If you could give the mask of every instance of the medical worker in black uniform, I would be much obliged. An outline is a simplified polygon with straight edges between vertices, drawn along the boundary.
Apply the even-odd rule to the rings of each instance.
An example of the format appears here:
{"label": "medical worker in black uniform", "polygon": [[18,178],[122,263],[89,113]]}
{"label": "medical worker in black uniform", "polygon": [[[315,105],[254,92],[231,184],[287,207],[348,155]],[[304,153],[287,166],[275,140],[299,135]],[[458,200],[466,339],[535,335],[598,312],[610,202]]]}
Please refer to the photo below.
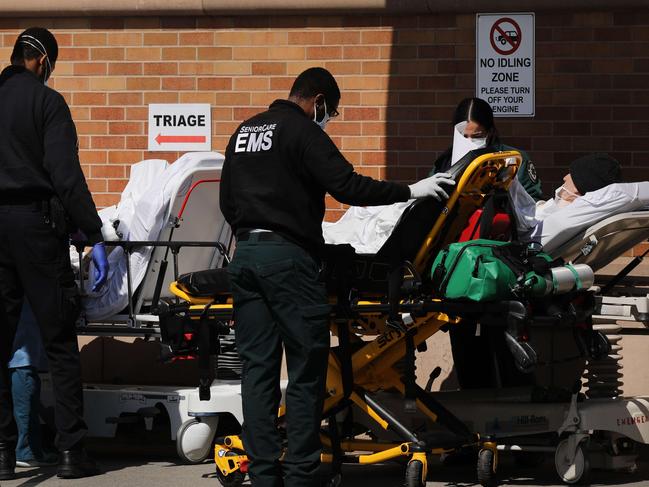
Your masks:
{"label": "medical worker in black uniform", "polygon": [[[448,174],[438,174],[409,186],[358,175],[324,130],[328,121],[337,116],[340,92],[334,77],[324,68],[310,68],[296,78],[287,100],[276,100],[267,110],[242,123],[228,142],[222,176],[220,199],[221,209],[236,235],[237,245],[233,261],[228,267],[233,290],[236,343],[243,362],[242,392],[244,420],[242,441],[251,460],[249,471],[254,487],[306,487],[318,485],[321,446],[319,436],[330,339],[327,320],[330,310],[324,285],[319,280],[320,254],[324,244],[321,227],[325,211],[325,194],[329,193],[340,202],[352,205],[380,205],[429,196],[439,199],[448,197],[441,185],[454,185]],[[288,448],[282,462],[282,442],[276,424],[280,395],[280,370],[283,349],[286,353],[288,380],[286,395]]]}
{"label": "medical worker in black uniform", "polygon": [[78,293],[69,259],[69,234],[81,230],[93,248],[92,257],[96,268],[95,289],[104,284],[108,274],[108,264],[102,240],[101,223],[79,163],[77,134],[69,109],[63,97],[45,84],[55,67],[58,51],[57,39],[45,28],[32,27],[18,36],[11,57],[11,65],[0,73],[0,481],[14,477],[16,435],[7,365],[24,297],[29,301],[39,325],[49,361],[55,399],[56,445],[60,452],[58,475],[63,478],[80,478],[98,473],[97,465],[86,455],[82,442],[88,428],[84,422],[80,362],[75,323],[78,311]]}

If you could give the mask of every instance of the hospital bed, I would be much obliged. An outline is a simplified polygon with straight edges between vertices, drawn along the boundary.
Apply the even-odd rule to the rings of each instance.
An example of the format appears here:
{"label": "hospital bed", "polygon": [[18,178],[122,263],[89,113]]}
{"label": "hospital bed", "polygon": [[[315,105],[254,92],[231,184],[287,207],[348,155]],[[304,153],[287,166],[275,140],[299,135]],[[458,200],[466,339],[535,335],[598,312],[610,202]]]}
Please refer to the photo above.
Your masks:
{"label": "hospital bed", "polygon": [[[224,156],[214,152],[186,154],[173,164],[157,160],[145,161],[134,166],[129,184],[116,208],[107,209],[105,219],[123,239],[107,242],[111,271],[107,285],[98,295],[90,293],[93,268],[86,269],[88,257],[76,259],[84,266],[79,275],[81,289],[86,291],[82,299],[83,307],[78,323],[78,334],[91,336],[136,337],[141,340],[160,341],[160,331],[157,304],[161,298],[170,297],[169,286],[181,273],[220,267],[228,260],[232,239],[230,230],[219,210],[219,182]],[[219,418],[226,414],[234,424],[242,422],[238,356],[232,349],[234,340],[230,327],[223,326],[219,337],[222,351],[217,364],[209,364],[225,371],[210,384],[210,401],[201,401],[196,387],[165,385],[115,385],[95,383],[84,384],[84,399],[90,406],[84,411],[90,437],[113,437],[121,424],[143,422],[149,431],[155,419],[168,416],[171,439],[176,441],[178,454],[185,462],[192,463],[203,461],[210,453],[213,437],[219,425]],[[162,360],[177,360],[163,347],[160,355]],[[51,387],[45,379],[43,396],[46,405]],[[84,242],[76,242],[74,252],[82,251]]]}
{"label": "hospital bed", "polygon": [[[393,233],[375,255],[356,254],[350,246],[335,246],[326,248],[324,273],[334,310],[330,318],[330,330],[338,343],[330,353],[326,396],[323,414],[327,427],[322,431],[323,461],[331,463],[335,474],[342,462],[367,464],[402,458],[406,460],[406,487],[419,486],[425,484],[428,453],[441,453],[467,446],[479,449],[478,478],[483,485],[493,485],[497,462],[498,445],[495,437],[485,434],[456,412],[455,403],[450,408],[415,383],[415,351],[424,351],[428,337],[451,326],[462,326],[462,316],[480,317],[483,326],[504,327],[511,338],[509,344],[521,369],[532,370],[536,361],[550,361],[543,354],[539,355],[525,342],[538,331],[551,326],[565,339],[576,341],[592,334],[588,321],[590,310],[589,292],[570,292],[536,305],[515,300],[495,303],[452,302],[436,296],[431,286],[431,264],[438,251],[459,238],[471,216],[489,197],[506,191],[516,172],[521,157],[516,151],[488,154],[475,153],[452,168],[457,184],[448,201],[439,203],[432,199],[416,200],[402,215]],[[182,302],[167,301],[160,318],[161,328],[168,328],[171,348],[181,353],[193,347],[185,337],[230,319],[232,311],[224,270],[190,273],[171,284],[172,293]],[[216,473],[223,485],[241,485],[247,470],[247,459],[240,436],[224,437],[215,448]],[[582,374],[583,363],[563,377],[572,384]],[[334,474],[331,485],[336,485],[340,478]]]}

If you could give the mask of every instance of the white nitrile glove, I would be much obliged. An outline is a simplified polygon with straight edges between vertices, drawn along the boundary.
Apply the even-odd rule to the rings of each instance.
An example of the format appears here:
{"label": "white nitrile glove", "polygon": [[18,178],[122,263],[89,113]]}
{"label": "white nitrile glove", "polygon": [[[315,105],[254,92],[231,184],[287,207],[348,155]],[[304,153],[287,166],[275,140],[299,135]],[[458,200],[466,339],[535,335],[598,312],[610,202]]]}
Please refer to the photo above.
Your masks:
{"label": "white nitrile glove", "polygon": [[409,186],[411,194],[411,198],[422,198],[431,196],[439,201],[450,198],[444,190],[441,185],[455,186],[455,182],[452,178],[451,174],[447,173],[437,173],[432,176],[421,180]]}

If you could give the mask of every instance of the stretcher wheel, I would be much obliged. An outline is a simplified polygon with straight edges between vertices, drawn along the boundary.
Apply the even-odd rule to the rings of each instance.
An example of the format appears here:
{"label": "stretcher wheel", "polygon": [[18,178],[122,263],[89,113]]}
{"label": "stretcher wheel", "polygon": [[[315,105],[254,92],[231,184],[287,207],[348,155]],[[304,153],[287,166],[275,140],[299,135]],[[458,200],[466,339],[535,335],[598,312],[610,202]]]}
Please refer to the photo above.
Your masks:
{"label": "stretcher wheel", "polygon": [[495,453],[492,449],[484,448],[478,452],[477,469],[477,476],[479,484],[485,487],[493,487],[497,485],[496,472],[496,460]]}
{"label": "stretcher wheel", "polygon": [[189,464],[198,464],[204,462],[212,452],[212,445],[215,432],[208,423],[203,422],[196,418],[192,418],[184,422],[180,427],[177,433],[176,442],[177,453],[183,462]]}
{"label": "stretcher wheel", "polygon": [[408,463],[406,468],[405,477],[405,487],[424,487],[426,482],[423,478],[423,471],[424,467],[422,462],[418,460],[413,460]]}
{"label": "stretcher wheel", "polygon": [[[243,483],[245,479],[245,474],[239,470],[234,471],[227,475],[223,474],[217,466],[216,470],[216,474],[217,478],[223,487],[240,487]],[[232,451],[225,452],[225,456],[238,456],[238,454]]]}
{"label": "stretcher wheel", "polygon": [[569,484],[586,483],[590,470],[590,466],[587,453],[583,442],[578,445],[574,460],[571,462],[569,459],[569,443],[568,439],[564,439],[558,445],[555,452],[555,466],[557,473],[563,482]]}

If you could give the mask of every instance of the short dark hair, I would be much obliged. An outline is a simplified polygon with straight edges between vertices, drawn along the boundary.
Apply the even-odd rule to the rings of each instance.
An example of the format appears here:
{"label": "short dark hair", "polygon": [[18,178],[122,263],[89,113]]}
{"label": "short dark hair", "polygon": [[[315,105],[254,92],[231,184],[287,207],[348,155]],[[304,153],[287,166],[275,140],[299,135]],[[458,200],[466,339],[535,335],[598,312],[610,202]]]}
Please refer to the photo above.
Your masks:
{"label": "short dark hair", "polygon": [[340,91],[337,82],[331,73],[327,70],[321,67],[313,67],[304,71],[295,79],[289,95],[291,97],[306,99],[321,93],[324,95],[329,109],[337,109],[340,99]]}
{"label": "short dark hair", "polygon": [[485,100],[476,97],[463,99],[456,107],[452,122],[454,126],[461,122],[468,121],[472,121],[477,123],[483,127],[487,133],[487,144],[499,143],[499,137],[491,107]]}
{"label": "short dark hair", "polygon": [[58,57],[58,44],[53,34],[47,29],[40,27],[30,27],[20,34],[16,40],[10,59],[12,64],[24,64],[24,61],[39,58],[46,54],[50,65],[50,69],[53,69]]}

